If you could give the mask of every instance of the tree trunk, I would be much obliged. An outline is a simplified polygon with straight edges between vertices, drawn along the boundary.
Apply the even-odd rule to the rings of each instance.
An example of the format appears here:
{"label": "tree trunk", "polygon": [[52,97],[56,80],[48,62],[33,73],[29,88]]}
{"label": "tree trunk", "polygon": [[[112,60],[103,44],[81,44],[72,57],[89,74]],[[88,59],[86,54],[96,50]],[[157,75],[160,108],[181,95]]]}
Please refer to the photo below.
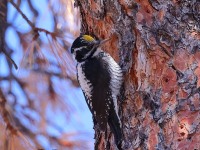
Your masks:
{"label": "tree trunk", "polygon": [[[82,20],[81,32],[85,34],[89,34],[101,39],[110,38],[112,39],[102,48],[106,51],[110,53],[123,69],[125,81],[124,86],[124,94],[119,98],[120,108],[120,116],[122,121],[124,138],[122,149],[127,149],[131,150],[138,149],[161,150],[166,149],[181,150],[190,149],[200,149],[200,94],[200,66],[200,0],[194,0],[120,0],[116,1],[108,0],[75,0],[75,6],[79,8]],[[117,149],[112,133],[108,130],[105,134],[101,134],[95,130],[95,149]]]}

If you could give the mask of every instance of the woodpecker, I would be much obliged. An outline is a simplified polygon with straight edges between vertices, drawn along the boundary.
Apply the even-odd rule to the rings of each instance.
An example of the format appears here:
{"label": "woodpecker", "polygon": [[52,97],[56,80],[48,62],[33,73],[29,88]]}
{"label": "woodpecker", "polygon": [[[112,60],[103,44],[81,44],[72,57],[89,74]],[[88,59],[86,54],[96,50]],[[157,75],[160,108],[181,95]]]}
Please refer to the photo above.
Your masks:
{"label": "woodpecker", "polygon": [[101,131],[105,132],[107,128],[107,123],[110,127],[110,128],[114,135],[115,141],[118,146],[122,140],[122,135],[121,122],[118,113],[118,109],[117,98],[120,93],[120,89],[122,85],[123,80],[123,76],[121,68],[109,54],[105,52],[101,49],[101,45],[108,41],[108,39],[104,40],[96,40],[92,36],[88,35],[81,35],[76,38],[71,47],[71,52],[75,57],[77,61],[77,78],[82,90],[86,100],[86,102],[93,116],[93,120],[95,127],[97,126]]}

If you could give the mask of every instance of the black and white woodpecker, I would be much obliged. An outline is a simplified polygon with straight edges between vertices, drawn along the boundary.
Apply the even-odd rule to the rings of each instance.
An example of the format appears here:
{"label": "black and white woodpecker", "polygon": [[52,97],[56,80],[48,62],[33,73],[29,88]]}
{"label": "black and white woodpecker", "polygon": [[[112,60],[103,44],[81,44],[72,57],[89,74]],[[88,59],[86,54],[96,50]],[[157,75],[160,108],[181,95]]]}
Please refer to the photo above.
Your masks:
{"label": "black and white woodpecker", "polygon": [[93,116],[93,120],[96,128],[97,126],[101,131],[105,132],[107,128],[107,123],[110,127],[110,128],[114,135],[117,146],[122,140],[122,136],[121,123],[120,119],[118,115],[118,109],[117,98],[120,93],[120,89],[122,85],[123,80],[123,76],[121,68],[109,54],[105,52],[101,49],[101,45],[105,43],[105,42],[109,40],[96,40],[89,35],[82,35],[75,39],[72,45],[71,49],[71,53],[74,54],[75,58],[77,61],[77,78],[85,97],[88,106]]}

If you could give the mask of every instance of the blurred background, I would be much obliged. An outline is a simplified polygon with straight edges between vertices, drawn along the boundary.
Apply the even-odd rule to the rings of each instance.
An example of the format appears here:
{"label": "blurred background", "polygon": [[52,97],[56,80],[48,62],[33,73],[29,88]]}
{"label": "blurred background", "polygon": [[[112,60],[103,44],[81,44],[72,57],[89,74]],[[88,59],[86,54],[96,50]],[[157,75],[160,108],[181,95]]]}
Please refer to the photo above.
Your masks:
{"label": "blurred background", "polygon": [[65,149],[93,149],[94,138],[92,117],[87,107],[81,90],[76,79],[76,63],[70,53],[70,47],[74,39],[79,35],[80,23],[80,16],[77,8],[74,8],[74,0],[17,0],[8,2],[4,0],[0,2],[1,49],[0,58],[0,137],[0,149],[43,149],[47,150],[58,149],[60,150]]}

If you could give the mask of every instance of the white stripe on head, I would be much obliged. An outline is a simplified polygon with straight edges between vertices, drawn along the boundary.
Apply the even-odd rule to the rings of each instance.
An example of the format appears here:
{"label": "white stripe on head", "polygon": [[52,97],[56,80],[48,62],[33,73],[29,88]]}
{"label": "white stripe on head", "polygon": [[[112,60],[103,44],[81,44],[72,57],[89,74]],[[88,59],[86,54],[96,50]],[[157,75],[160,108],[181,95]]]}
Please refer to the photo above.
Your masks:
{"label": "white stripe on head", "polygon": [[74,47],[74,52],[80,51],[81,49],[86,48],[88,47],[86,46],[81,46],[83,47],[75,48]]}

